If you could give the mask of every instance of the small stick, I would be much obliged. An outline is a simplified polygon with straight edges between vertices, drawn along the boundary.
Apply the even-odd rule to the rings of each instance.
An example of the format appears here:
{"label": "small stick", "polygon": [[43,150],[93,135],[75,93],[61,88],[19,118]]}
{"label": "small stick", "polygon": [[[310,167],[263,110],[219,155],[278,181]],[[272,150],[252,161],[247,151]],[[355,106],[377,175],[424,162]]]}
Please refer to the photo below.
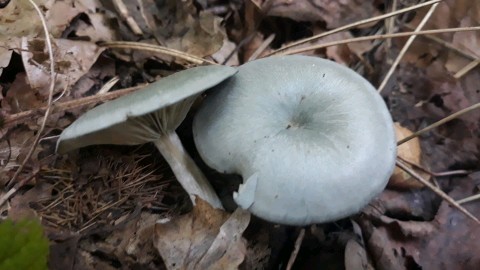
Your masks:
{"label": "small stick", "polygon": [[287,265],[286,270],[291,270],[298,254],[305,234],[305,228],[302,228],[296,240],[294,248],[290,257]]}
{"label": "small stick", "polygon": [[206,63],[209,64],[216,65],[217,63],[211,61],[206,59],[180,51],[173,49],[157,45],[137,42],[117,41],[111,42],[105,42],[101,44],[101,46],[111,48],[135,49],[159,53],[179,58],[190,62],[198,65]]}
{"label": "small stick", "polygon": [[[417,36],[416,34],[412,35],[411,35],[405,44],[402,48],[399,54],[390,68],[381,84],[380,85],[377,90],[379,93],[384,89],[399,63]],[[431,6],[429,10],[417,27],[414,32],[416,33],[422,30],[425,25],[431,17],[432,15],[439,3],[436,3]]]}
{"label": "small stick", "polygon": [[[91,96],[63,102],[52,105],[52,113],[55,113],[88,105],[93,104],[98,102],[102,102],[117,98],[130,93],[141,88],[145,87],[147,85],[142,85],[119,90],[103,94],[98,94]],[[5,116],[4,126],[7,128],[13,126],[18,122],[28,118],[34,117],[38,112],[46,111],[48,106],[45,106],[40,108],[31,110],[25,111],[11,115]]]}
{"label": "small stick", "polygon": [[321,49],[323,48],[356,42],[369,41],[371,40],[384,39],[403,37],[415,35],[419,36],[422,35],[440,34],[445,33],[455,32],[476,31],[480,30],[480,26],[473,27],[447,28],[441,29],[425,30],[417,32],[405,32],[389,34],[383,34],[367,36],[353,38],[336,41],[328,42],[322,44],[301,48],[294,50],[290,50],[280,54],[281,55],[297,54],[313,50]]}
{"label": "small stick", "polygon": [[468,217],[473,220],[478,224],[480,224],[480,220],[479,220],[467,210],[452,198],[445,193],[440,189],[436,187],[432,184],[423,178],[410,168],[401,161],[397,159],[396,164],[397,166],[409,174],[420,182],[450,204],[454,207],[459,210],[463,213]]}
{"label": "small stick", "polygon": [[132,31],[137,35],[143,35],[143,33],[141,29],[134,19],[134,18],[129,15],[128,9],[122,0],[113,0],[112,2],[115,7],[119,12],[121,16],[125,20]]}
{"label": "small stick", "polygon": [[[478,58],[474,55],[468,52],[453,45],[453,44],[442,39],[434,36],[423,35],[422,37],[433,41],[438,43],[443,46],[453,51],[458,54],[462,55],[462,56],[471,59],[469,60],[474,60]],[[405,27],[410,30],[414,30],[414,27],[410,25],[406,24]]]}
{"label": "small stick", "polygon": [[476,194],[476,195],[471,196],[457,201],[458,204],[462,204],[473,201],[478,200],[480,199],[480,194]]}
{"label": "small stick", "polygon": [[[53,95],[55,83],[55,69],[52,45],[51,43],[50,36],[46,22],[44,17],[40,9],[33,0],[29,0],[30,4],[33,6],[41,20],[43,28],[45,34],[46,46],[48,51],[50,64],[50,79],[49,94],[46,109],[44,115],[43,120],[32,145],[29,151],[19,167],[14,174],[10,180],[8,185],[13,185],[19,175],[23,170],[26,164],[30,159],[33,153],[37,146],[49,116],[51,112],[53,100]],[[13,191],[10,196],[14,196],[13,195],[19,187],[17,186],[16,188],[12,188]],[[5,197],[0,200],[0,206],[4,203]]]}
{"label": "small stick", "polygon": [[462,77],[471,70],[478,66],[480,63],[480,59],[475,59],[461,69],[455,74],[452,76],[456,79],[458,79]]}
{"label": "small stick", "polygon": [[417,131],[410,135],[402,139],[397,142],[397,146],[398,146],[430,130],[450,121],[464,114],[474,110],[480,108],[480,102],[473,105],[459,111],[440,120],[418,131]]}
{"label": "small stick", "polygon": [[252,61],[258,58],[259,55],[265,51],[265,50],[271,43],[274,39],[275,38],[275,34],[271,34],[268,38],[263,41],[262,43],[249,58],[247,62]]}
{"label": "small stick", "polygon": [[285,46],[266,55],[269,56],[277,54],[290,48],[310,42],[332,34],[347,30],[354,27],[373,22],[388,18],[396,15],[404,13],[437,3],[441,2],[443,0],[433,0],[427,2],[410,7],[399,10],[382,15],[352,23],[320,34],[312,37],[301,40]]}
{"label": "small stick", "polygon": [[428,174],[431,176],[436,177],[441,177],[457,175],[468,175],[470,172],[466,170],[459,170],[440,172],[433,172],[425,168],[424,167],[409,161],[399,156],[397,158],[411,166]]}

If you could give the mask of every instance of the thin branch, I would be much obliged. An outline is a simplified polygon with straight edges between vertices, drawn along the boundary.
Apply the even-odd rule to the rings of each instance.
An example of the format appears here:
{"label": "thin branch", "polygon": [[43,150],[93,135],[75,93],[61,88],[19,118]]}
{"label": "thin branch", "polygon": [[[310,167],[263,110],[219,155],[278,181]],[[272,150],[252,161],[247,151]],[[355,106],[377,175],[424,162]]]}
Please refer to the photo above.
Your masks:
{"label": "thin branch", "polygon": [[270,53],[266,56],[274,55],[293,47],[297,46],[319,39],[326,36],[346,30],[365,24],[381,20],[400,14],[404,13],[421,8],[427,6],[441,2],[443,0],[433,0],[424,3],[392,12],[379,16],[374,17],[363,20],[337,28],[315,36],[301,40],[285,46],[277,50]]}
{"label": "thin branch", "polygon": [[117,41],[111,42],[105,42],[101,44],[101,46],[111,48],[134,49],[147,51],[154,52],[170,56],[179,58],[198,65],[206,63],[216,65],[217,63],[211,61],[206,59],[180,51],[173,49],[157,45],[137,42]]}
{"label": "thin branch", "polygon": [[[100,102],[111,100],[130,93],[135,91],[146,86],[147,85],[139,85],[141,86],[136,86],[102,94],[98,94],[91,96],[63,102],[52,105],[52,112],[50,113],[55,113],[88,105]],[[10,115],[5,116],[4,125],[5,129],[13,126],[19,122],[34,117],[39,113],[47,110],[47,106],[45,106],[40,108],[26,111]]]}
{"label": "thin branch", "polygon": [[417,131],[410,135],[402,139],[397,142],[397,145],[400,145],[420,135],[437,127],[454,119],[459,117],[460,116],[476,109],[480,108],[480,102],[473,105],[459,111],[440,120],[418,131]]}
{"label": "thin branch", "polygon": [[249,58],[247,62],[253,61],[254,60],[258,58],[273,41],[275,37],[275,34],[271,34],[268,38],[263,41],[262,43]]}
{"label": "thin branch", "polygon": [[[425,38],[433,41],[438,43],[443,46],[453,51],[458,54],[471,60],[474,60],[478,58],[478,57],[469,52],[457,47],[451,43],[444,40],[440,38],[434,36],[422,35],[422,38]],[[407,24],[403,26],[410,30],[416,29],[412,26]]]}
{"label": "thin branch", "polygon": [[435,177],[442,177],[460,175],[467,175],[471,173],[470,171],[464,170],[442,171],[444,172],[433,172],[425,168],[424,167],[407,160],[399,156],[397,158],[406,163],[414,168],[424,172],[429,175]]}
{"label": "thin branch", "polygon": [[409,174],[420,182],[435,193],[454,207],[463,213],[468,217],[473,220],[478,224],[480,224],[480,220],[479,220],[467,210],[458,203],[452,198],[445,193],[440,189],[436,187],[428,181],[424,179],[400,160],[396,160],[396,164],[399,168],[403,170]]}
{"label": "thin branch", "polygon": [[279,55],[296,54],[306,52],[308,51],[320,49],[328,47],[357,42],[367,41],[381,39],[385,39],[403,37],[415,35],[419,36],[422,35],[440,34],[445,33],[455,32],[478,31],[480,30],[480,26],[473,27],[450,28],[440,29],[427,30],[416,32],[406,32],[387,34],[383,34],[353,38],[336,41],[329,42],[317,45],[301,48],[294,50],[290,50]]}
{"label": "thin branch", "polygon": [[[52,46],[48,29],[45,19],[40,9],[37,5],[33,0],[29,0],[30,4],[33,6],[37,13],[40,18],[45,35],[46,47],[48,51],[50,63],[50,81],[49,94],[47,103],[47,107],[44,115],[43,120],[32,145],[30,149],[22,163],[16,171],[13,176],[10,180],[8,185],[11,189],[19,175],[23,170],[26,164],[30,159],[37,146],[49,116],[51,112],[55,82],[55,65]],[[0,207],[5,201],[9,198],[0,198]],[[16,184],[14,189],[18,190],[19,186]],[[6,194],[12,194],[9,196],[12,196],[14,192]]]}
{"label": "thin branch", "polygon": [[294,249],[291,254],[291,255],[287,264],[286,270],[291,270],[293,266],[300,249],[302,243],[305,235],[305,228],[302,228],[296,240],[295,244]]}
{"label": "thin branch", "polygon": [[[379,93],[384,89],[399,63],[417,36],[416,33],[415,35],[411,35],[405,44],[402,48],[399,54],[390,68],[381,84],[380,85],[377,90]],[[422,30],[425,25],[431,17],[432,15],[439,3],[436,3],[431,6],[429,10],[417,27],[414,32],[417,33]]]}
{"label": "thin branch", "polygon": [[463,204],[474,201],[479,200],[480,200],[480,194],[477,194],[472,196],[456,201],[458,202],[456,203]]}

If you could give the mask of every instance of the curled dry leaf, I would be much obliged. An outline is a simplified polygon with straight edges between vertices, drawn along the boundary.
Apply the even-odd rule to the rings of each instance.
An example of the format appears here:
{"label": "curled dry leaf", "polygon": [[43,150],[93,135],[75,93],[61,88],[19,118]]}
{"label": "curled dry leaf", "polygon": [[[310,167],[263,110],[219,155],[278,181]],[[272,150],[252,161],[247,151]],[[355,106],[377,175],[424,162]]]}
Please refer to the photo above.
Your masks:
{"label": "curled dry leaf", "polygon": [[[425,221],[399,220],[399,218],[405,219],[405,215],[399,216],[392,214],[390,206],[383,210],[374,220],[363,220],[362,225],[367,241],[368,248],[377,270],[404,269],[447,269],[452,270],[477,269],[480,262],[478,252],[480,245],[478,238],[480,234],[480,227],[462,213],[450,206],[447,202],[443,201],[440,206],[433,221]],[[454,179],[455,186],[449,196],[458,199],[470,196],[475,193],[480,181],[480,173],[475,173],[468,177]],[[472,202],[464,206],[477,218],[480,214],[480,204]],[[406,196],[406,192],[397,194],[397,196]],[[387,212],[390,217],[386,217]]]}
{"label": "curled dry leaf", "polygon": [[[20,126],[10,130],[5,134],[1,134],[2,136],[0,142],[0,186],[2,186],[9,181],[13,174],[25,157],[30,148],[35,136],[35,133],[25,126]],[[38,155],[43,150],[41,145],[34,150],[32,157],[32,161],[29,165],[30,168],[38,165]]]}
{"label": "curled dry leaf", "polygon": [[[50,34],[54,37],[58,38],[65,34],[66,31],[75,31],[79,23],[84,20],[78,18],[81,15],[89,19],[85,19],[92,28],[101,28],[97,21],[92,20],[92,15],[95,16],[101,14],[103,18],[107,17],[108,12],[105,12],[103,6],[99,0],[65,0],[63,1],[50,1],[49,5],[44,8],[48,10],[45,15]],[[103,27],[108,27],[109,25],[106,19],[103,22]],[[101,30],[101,34],[105,34],[107,33]],[[98,39],[90,39],[93,41],[98,41]],[[106,34],[105,38],[109,36]]]}
{"label": "curled dry leaf", "polygon": [[243,262],[246,252],[246,241],[240,236],[248,226],[250,219],[250,214],[244,210],[238,209],[231,215],[222,210],[212,208],[209,204],[197,198],[196,205],[191,213],[179,217],[172,220],[163,220],[157,221],[155,228],[154,244],[162,257],[168,269],[237,269],[239,265]]}
{"label": "curled dry leaf", "polygon": [[[34,8],[28,0],[18,0],[16,1],[12,1],[4,8],[0,10],[0,43],[6,42],[10,40],[18,37],[27,36],[33,36],[39,33],[41,26],[40,20]],[[38,4],[43,4],[41,3],[45,1],[34,1]]]}
{"label": "curled dry leaf", "polygon": [[13,82],[10,86],[6,94],[6,96],[1,102],[3,112],[11,114],[17,113],[35,108],[41,107],[43,104],[43,100],[36,93],[28,84],[27,77],[25,73],[18,73],[15,78]]}
{"label": "curled dry leaf", "polygon": [[[56,76],[55,93],[61,92],[72,86],[75,82],[89,70],[103,50],[96,45],[90,42],[68,40],[64,39],[57,39],[52,41],[53,53],[54,53]],[[45,47],[45,41],[42,39],[32,39],[22,38],[22,51],[21,55],[30,86],[34,89],[38,89],[39,93],[43,96],[48,97],[48,88],[50,83],[49,66],[49,57]]]}
{"label": "curled dry leaf", "polygon": [[0,47],[0,76],[2,73],[4,68],[7,67],[10,61],[13,51],[6,48]]}
{"label": "curled dry leaf", "polygon": [[357,237],[349,239],[346,245],[345,250],[345,270],[374,270],[373,266],[369,260],[363,237],[362,236],[362,231],[360,227],[356,222],[352,220],[353,229]]}
{"label": "curled dry leaf", "polygon": [[[404,160],[416,165],[421,165],[421,152],[420,143],[418,138],[413,138],[413,139],[399,146],[397,150],[397,155]],[[419,188],[423,187],[423,185],[406,172],[397,167],[396,167],[392,175],[389,180],[388,187],[393,188],[407,189],[408,188]],[[414,133],[410,130],[402,126],[397,122],[395,125],[395,129],[397,140],[400,140]],[[425,179],[429,180],[430,175],[420,170],[412,168]],[[408,166],[412,167],[411,165]]]}

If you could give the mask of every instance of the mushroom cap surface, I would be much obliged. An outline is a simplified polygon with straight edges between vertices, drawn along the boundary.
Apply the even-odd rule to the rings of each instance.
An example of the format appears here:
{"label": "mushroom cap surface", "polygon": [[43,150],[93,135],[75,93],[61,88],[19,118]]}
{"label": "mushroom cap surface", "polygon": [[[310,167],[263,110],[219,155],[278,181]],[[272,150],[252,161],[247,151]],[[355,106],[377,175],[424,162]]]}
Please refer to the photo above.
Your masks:
{"label": "mushroom cap surface", "polygon": [[63,131],[57,143],[57,152],[63,153],[78,148],[90,145],[105,144],[135,145],[155,141],[162,133],[175,130],[184,119],[196,97],[205,90],[214,86],[237,72],[235,68],[217,65],[219,66],[201,66],[178,72],[153,83],[138,91],[100,105],[85,113]]}
{"label": "mushroom cap surface", "polygon": [[302,225],[332,221],[349,216],[359,211],[384,189],[393,170],[396,156],[396,143],[392,119],[383,100],[370,83],[353,71],[332,61],[306,56],[283,56],[266,58],[243,64],[235,76],[213,88],[195,117],[193,129],[196,146],[203,160],[211,167],[223,173],[234,173],[242,175],[244,180],[234,198],[239,206],[268,221],[290,225]]}

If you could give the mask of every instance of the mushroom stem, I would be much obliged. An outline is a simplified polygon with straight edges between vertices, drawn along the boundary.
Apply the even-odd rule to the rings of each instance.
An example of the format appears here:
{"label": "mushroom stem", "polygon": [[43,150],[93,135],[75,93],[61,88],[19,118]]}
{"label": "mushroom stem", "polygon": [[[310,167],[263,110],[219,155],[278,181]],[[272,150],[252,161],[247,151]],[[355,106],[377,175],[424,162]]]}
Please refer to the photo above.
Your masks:
{"label": "mushroom stem", "polygon": [[175,131],[162,135],[159,139],[153,142],[157,148],[170,166],[177,179],[189,195],[194,205],[195,203],[195,196],[197,196],[210,204],[214,207],[219,209],[223,209],[221,202],[209,182],[190,156],[185,150],[178,136]]}

